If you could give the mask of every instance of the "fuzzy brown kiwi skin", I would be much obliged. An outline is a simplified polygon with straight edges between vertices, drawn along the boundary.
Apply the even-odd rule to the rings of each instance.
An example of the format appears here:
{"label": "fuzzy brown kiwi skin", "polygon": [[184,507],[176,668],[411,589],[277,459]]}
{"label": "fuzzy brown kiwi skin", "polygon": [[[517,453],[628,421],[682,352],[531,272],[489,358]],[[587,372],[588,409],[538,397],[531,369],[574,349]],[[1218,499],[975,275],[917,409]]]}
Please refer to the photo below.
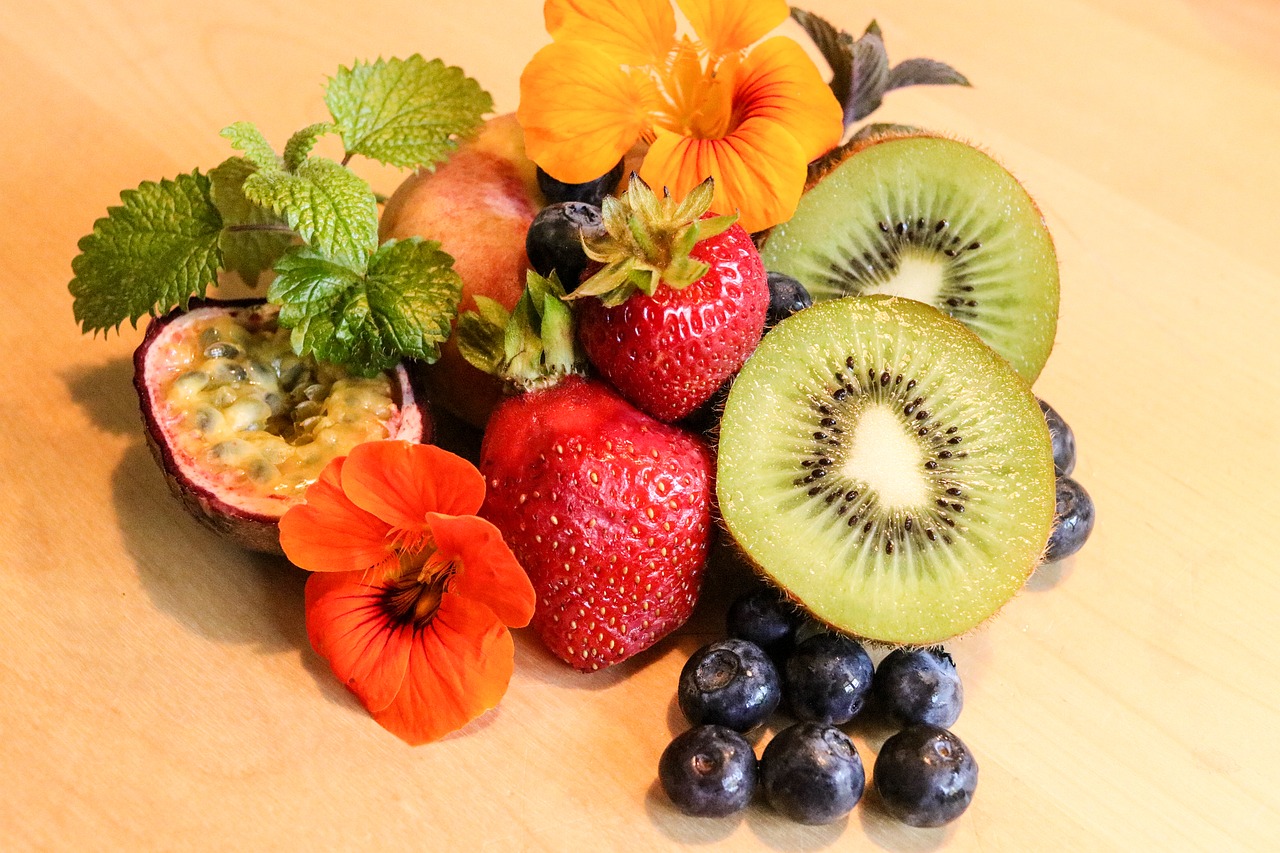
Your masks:
{"label": "fuzzy brown kiwi skin", "polygon": [[[188,513],[208,529],[246,549],[262,553],[284,556],[279,539],[279,516],[252,512],[230,505],[213,492],[194,483],[184,474],[171,447],[162,440],[163,433],[148,386],[145,367],[148,353],[153,343],[169,323],[196,308],[213,307],[232,310],[263,305],[263,300],[248,299],[234,300],[192,300],[185,310],[180,308],[150,322],[143,340],[134,353],[134,386],[138,395],[145,437],[150,451],[163,473],[170,491]],[[432,437],[432,423],[424,391],[412,372],[402,364],[391,370],[393,396],[405,422],[407,433],[420,443],[429,443]]]}

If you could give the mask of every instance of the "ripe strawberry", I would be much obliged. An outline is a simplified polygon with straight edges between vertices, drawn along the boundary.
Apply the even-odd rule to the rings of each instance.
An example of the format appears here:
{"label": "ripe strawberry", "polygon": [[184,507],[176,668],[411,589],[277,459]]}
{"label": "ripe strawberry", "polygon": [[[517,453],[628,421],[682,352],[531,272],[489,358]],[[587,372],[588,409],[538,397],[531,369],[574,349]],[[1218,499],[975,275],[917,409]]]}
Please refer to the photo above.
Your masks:
{"label": "ripe strawberry", "polygon": [[685,417],[709,399],[752,353],[762,334],[770,298],[765,268],[747,232],[733,222],[737,217],[713,217],[706,213],[713,191],[710,178],[678,203],[665,194],[661,200],[635,175],[622,199],[606,199],[603,214],[606,236],[586,242],[589,255],[604,266],[568,298],[578,300],[579,337],[590,361],[634,405],[666,423]]}
{"label": "ripe strawberry", "polygon": [[532,625],[551,651],[579,670],[591,671],[622,661],[656,642],[688,619],[700,590],[710,533],[712,463],[707,445],[695,435],[655,420],[632,406],[607,384],[581,376],[584,364],[574,342],[571,316],[558,281],[529,273],[527,290],[510,314],[493,300],[477,299],[479,312],[462,314],[457,326],[459,350],[475,366],[501,376],[523,393],[506,399],[492,413],[481,445],[480,469],[489,484],[480,514],[496,525],[530,577],[539,598]]}
{"label": "ripe strawberry", "polygon": [[572,375],[551,387],[507,399],[493,412],[483,439],[479,466],[489,485],[480,515],[496,525],[528,573],[539,598],[532,624],[548,649],[578,670],[589,671],[609,666],[642,651],[684,623],[691,614],[700,589],[709,539],[712,465],[708,449],[697,436],[647,417],[603,383]]}

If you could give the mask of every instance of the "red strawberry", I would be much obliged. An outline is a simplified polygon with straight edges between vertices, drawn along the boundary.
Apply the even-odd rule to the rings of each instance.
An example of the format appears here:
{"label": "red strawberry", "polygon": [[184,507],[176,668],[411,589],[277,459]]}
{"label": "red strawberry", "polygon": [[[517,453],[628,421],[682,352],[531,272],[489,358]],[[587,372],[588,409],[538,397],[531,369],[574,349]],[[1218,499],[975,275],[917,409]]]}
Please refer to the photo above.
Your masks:
{"label": "red strawberry", "polygon": [[578,670],[589,671],[609,666],[642,651],[684,623],[691,614],[700,589],[709,539],[712,465],[707,446],[695,435],[656,421],[634,408],[603,383],[572,375],[552,387],[507,399],[493,412],[484,436],[479,466],[489,485],[480,514],[496,525],[528,573],[539,598],[532,625],[550,650]]}
{"label": "red strawberry", "polygon": [[572,318],[559,283],[529,272],[527,288],[511,314],[495,301],[477,297],[478,310],[458,317],[458,350],[476,367],[501,376],[523,394],[506,399],[492,413],[482,442],[480,468],[489,484],[480,514],[496,525],[528,573],[539,597],[532,625],[551,651],[579,670],[594,670],[619,662],[652,645],[688,619],[700,590],[710,533],[712,463],[709,450],[699,437],[655,420],[632,406],[605,383],[581,377],[584,363],[574,343]]}
{"label": "red strawberry", "polygon": [[752,353],[762,333],[770,300],[765,268],[748,234],[729,217],[713,217],[706,213],[713,192],[710,179],[678,204],[667,195],[660,199],[635,176],[622,199],[605,199],[604,219],[607,236],[588,243],[588,253],[604,266],[568,298],[578,299],[579,336],[590,362],[633,404],[666,423],[685,417],[709,399]]}

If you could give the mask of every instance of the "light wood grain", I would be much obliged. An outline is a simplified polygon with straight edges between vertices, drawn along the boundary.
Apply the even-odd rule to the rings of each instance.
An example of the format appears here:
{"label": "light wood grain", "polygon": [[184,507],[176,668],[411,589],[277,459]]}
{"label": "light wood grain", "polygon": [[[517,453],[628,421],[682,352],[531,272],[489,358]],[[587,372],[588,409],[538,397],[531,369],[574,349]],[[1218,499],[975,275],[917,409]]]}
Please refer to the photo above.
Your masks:
{"label": "light wood grain", "polygon": [[[280,562],[239,553],[192,524],[171,499],[141,440],[128,360],[138,331],[93,340],[77,333],[66,288],[77,240],[126,186],[218,162],[228,151],[216,131],[235,119],[255,120],[273,140],[322,117],[321,80],[351,59],[419,52],[465,66],[511,111],[523,62],[546,40],[537,3],[293,3],[65,2],[8,4],[0,40],[5,130],[0,136],[0,355],[7,367],[0,400],[0,849],[707,849],[1074,850],[1273,849],[1280,826],[1280,671],[1272,653],[1280,590],[1277,429],[1280,418],[1280,268],[1275,261],[1280,187],[1280,6],[1268,0],[993,2],[811,3],[851,31],[877,15],[894,59],[928,54],[954,63],[975,88],[895,91],[877,117],[950,131],[982,144],[1022,178],[1043,207],[1061,254],[1063,297],[1057,349],[1036,389],[1073,423],[1081,453],[1077,475],[1096,499],[1100,521],[1078,557],[1043,570],[989,628],[954,645],[969,699],[956,730],[976,752],[982,775],[974,807],[949,828],[919,831],[896,825],[865,804],[834,827],[793,826],[759,805],[738,818],[704,822],[677,815],[654,785],[657,757],[680,723],[671,703],[677,673],[689,651],[717,634],[732,571],[717,581],[693,625],[643,658],[591,678],[571,674],[522,634],[514,683],[501,709],[446,742],[412,750],[373,724],[307,645],[302,620],[302,574]],[[885,730],[851,726],[869,761]],[[372,173],[386,191],[395,175]]]}

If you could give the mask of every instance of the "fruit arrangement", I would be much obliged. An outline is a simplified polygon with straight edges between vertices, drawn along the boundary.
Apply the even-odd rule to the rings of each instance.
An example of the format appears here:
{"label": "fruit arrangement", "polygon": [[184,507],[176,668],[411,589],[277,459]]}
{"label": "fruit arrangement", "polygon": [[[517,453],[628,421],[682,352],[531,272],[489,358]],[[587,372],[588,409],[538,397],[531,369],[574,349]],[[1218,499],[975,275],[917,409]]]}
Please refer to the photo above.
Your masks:
{"label": "fruit arrangement", "polygon": [[[1094,505],[1072,474],[1076,442],[1064,420],[1030,390],[1052,350],[1060,291],[1056,255],[1039,209],[1015,178],[986,153],[942,134],[902,126],[856,125],[902,85],[968,83],[945,63],[911,59],[891,67],[875,23],[857,38],[784,3],[681,1],[688,31],[658,2],[643,38],[622,11],[547,0],[549,43],[526,66],[518,113],[487,118],[493,100],[459,69],[415,56],[341,68],[324,90],[329,119],[295,132],[279,151],[248,122],[222,131],[238,152],[217,166],[130,189],[81,242],[70,287],[85,332],[153,318],[134,363],[145,432],[175,494],[203,524],[310,571],[305,604],[310,643],[379,723],[410,744],[434,741],[497,705],[514,674],[512,629],[527,625],[551,654],[582,674],[617,665],[664,641],[698,606],[718,536],[765,585],[728,606],[729,639],[698,650],[680,676],[678,703],[692,725],[659,759],[662,787],[685,813],[721,817],[746,807],[758,787],[775,810],[804,824],[837,821],[861,800],[867,772],[845,728],[870,704],[905,727],[883,746],[872,775],[883,809],[911,825],[934,826],[958,817],[975,792],[977,764],[952,732],[963,696],[953,660],[937,646],[990,620],[1043,561],[1070,557],[1090,535]],[[383,199],[348,164],[359,156],[415,171]],[[434,413],[477,441],[470,459],[432,445]],[[796,40],[771,32],[791,16],[832,69],[827,81]],[[757,755],[745,737],[781,710],[795,718]],[[207,299],[218,279],[267,288],[256,301]],[[862,642],[892,648],[876,668]]]}

